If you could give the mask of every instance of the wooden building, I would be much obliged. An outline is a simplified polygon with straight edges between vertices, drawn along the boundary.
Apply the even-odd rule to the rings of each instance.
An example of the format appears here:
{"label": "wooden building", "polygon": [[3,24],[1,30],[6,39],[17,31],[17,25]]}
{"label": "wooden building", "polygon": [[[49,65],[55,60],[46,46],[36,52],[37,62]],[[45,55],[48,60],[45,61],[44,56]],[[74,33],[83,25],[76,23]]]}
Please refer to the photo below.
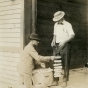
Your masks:
{"label": "wooden building", "polygon": [[[44,55],[52,55],[52,50],[51,45],[50,45],[52,40],[53,34],[53,30],[54,22],[52,21],[53,15],[56,11],[61,10],[65,11],[66,14],[65,19],[70,22],[73,26],[74,31],[76,35],[72,42],[71,40],[72,46],[72,52],[71,50],[72,57],[71,64],[71,68],[83,67],[84,65],[87,61],[87,40],[88,42],[87,35],[87,29],[88,25],[87,20],[88,15],[87,14],[87,0],[0,0],[0,82],[6,83],[10,85],[11,84],[19,84],[19,75],[16,68],[17,63],[20,61],[21,52],[23,49],[26,44],[27,46],[28,41],[27,36],[29,36],[31,32],[37,32],[41,38],[42,40],[40,44],[39,43],[39,48],[38,50],[39,54]],[[33,12],[38,11],[35,13]],[[33,19],[37,18],[36,19],[36,20]],[[34,3],[35,2],[37,3]]]}

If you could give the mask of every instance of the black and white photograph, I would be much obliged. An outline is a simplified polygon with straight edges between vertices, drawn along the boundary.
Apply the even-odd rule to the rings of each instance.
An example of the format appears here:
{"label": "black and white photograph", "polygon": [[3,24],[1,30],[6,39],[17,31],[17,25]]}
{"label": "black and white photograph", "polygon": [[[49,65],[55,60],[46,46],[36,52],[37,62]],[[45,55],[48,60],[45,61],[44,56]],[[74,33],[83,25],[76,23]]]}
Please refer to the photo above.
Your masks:
{"label": "black and white photograph", "polygon": [[88,0],[0,0],[0,88],[88,88]]}

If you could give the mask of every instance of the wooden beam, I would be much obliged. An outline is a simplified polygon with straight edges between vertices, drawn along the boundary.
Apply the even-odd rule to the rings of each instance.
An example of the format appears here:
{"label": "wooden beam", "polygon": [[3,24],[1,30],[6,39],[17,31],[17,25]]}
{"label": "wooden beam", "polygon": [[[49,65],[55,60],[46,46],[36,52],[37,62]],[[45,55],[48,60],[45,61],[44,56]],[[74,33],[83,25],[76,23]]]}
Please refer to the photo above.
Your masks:
{"label": "wooden beam", "polygon": [[36,24],[37,20],[37,0],[32,0],[32,32],[36,32],[36,26],[37,22]]}
{"label": "wooden beam", "polygon": [[[21,30],[20,35],[21,35],[20,40],[21,42],[20,42],[21,48],[20,48],[20,51],[22,51],[25,45],[25,42],[24,42],[24,36],[25,36],[24,28],[25,26],[24,26],[24,0],[22,0],[22,4],[21,4],[21,7],[22,9],[21,9],[21,29],[20,30]],[[20,53],[21,53],[21,52]]]}
{"label": "wooden beam", "polygon": [[[88,62],[88,28],[87,30],[87,64]],[[88,27],[88,8],[87,11],[86,15],[87,13],[87,29]],[[88,1],[87,3],[87,9],[88,7]]]}

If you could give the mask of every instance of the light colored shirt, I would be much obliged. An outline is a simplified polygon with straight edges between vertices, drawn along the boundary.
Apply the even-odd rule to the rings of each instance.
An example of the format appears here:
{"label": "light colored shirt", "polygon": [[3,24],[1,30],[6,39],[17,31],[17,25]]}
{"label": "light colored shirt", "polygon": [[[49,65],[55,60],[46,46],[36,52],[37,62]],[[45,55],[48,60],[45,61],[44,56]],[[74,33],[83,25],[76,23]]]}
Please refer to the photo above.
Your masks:
{"label": "light colored shirt", "polygon": [[56,35],[56,43],[59,43],[67,39],[69,39],[67,38],[71,35],[75,35],[71,24],[68,22],[64,20],[62,24],[58,24],[58,22],[55,23],[54,28],[54,35]]}

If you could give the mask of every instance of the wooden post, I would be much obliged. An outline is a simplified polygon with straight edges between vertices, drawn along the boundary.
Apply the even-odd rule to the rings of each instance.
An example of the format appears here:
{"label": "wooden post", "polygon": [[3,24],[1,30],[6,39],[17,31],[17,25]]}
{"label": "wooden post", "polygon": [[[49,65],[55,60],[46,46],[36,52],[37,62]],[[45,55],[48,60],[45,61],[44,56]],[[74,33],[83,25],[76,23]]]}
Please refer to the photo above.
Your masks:
{"label": "wooden post", "polygon": [[[88,62],[88,29],[87,31],[87,64]],[[88,8],[87,11],[86,15],[87,13],[87,28],[88,26]],[[87,2],[87,9],[88,7],[88,0]]]}
{"label": "wooden post", "polygon": [[32,32],[34,32],[35,34],[36,30],[36,26],[37,22],[36,24],[37,20],[37,0],[32,0]]}

